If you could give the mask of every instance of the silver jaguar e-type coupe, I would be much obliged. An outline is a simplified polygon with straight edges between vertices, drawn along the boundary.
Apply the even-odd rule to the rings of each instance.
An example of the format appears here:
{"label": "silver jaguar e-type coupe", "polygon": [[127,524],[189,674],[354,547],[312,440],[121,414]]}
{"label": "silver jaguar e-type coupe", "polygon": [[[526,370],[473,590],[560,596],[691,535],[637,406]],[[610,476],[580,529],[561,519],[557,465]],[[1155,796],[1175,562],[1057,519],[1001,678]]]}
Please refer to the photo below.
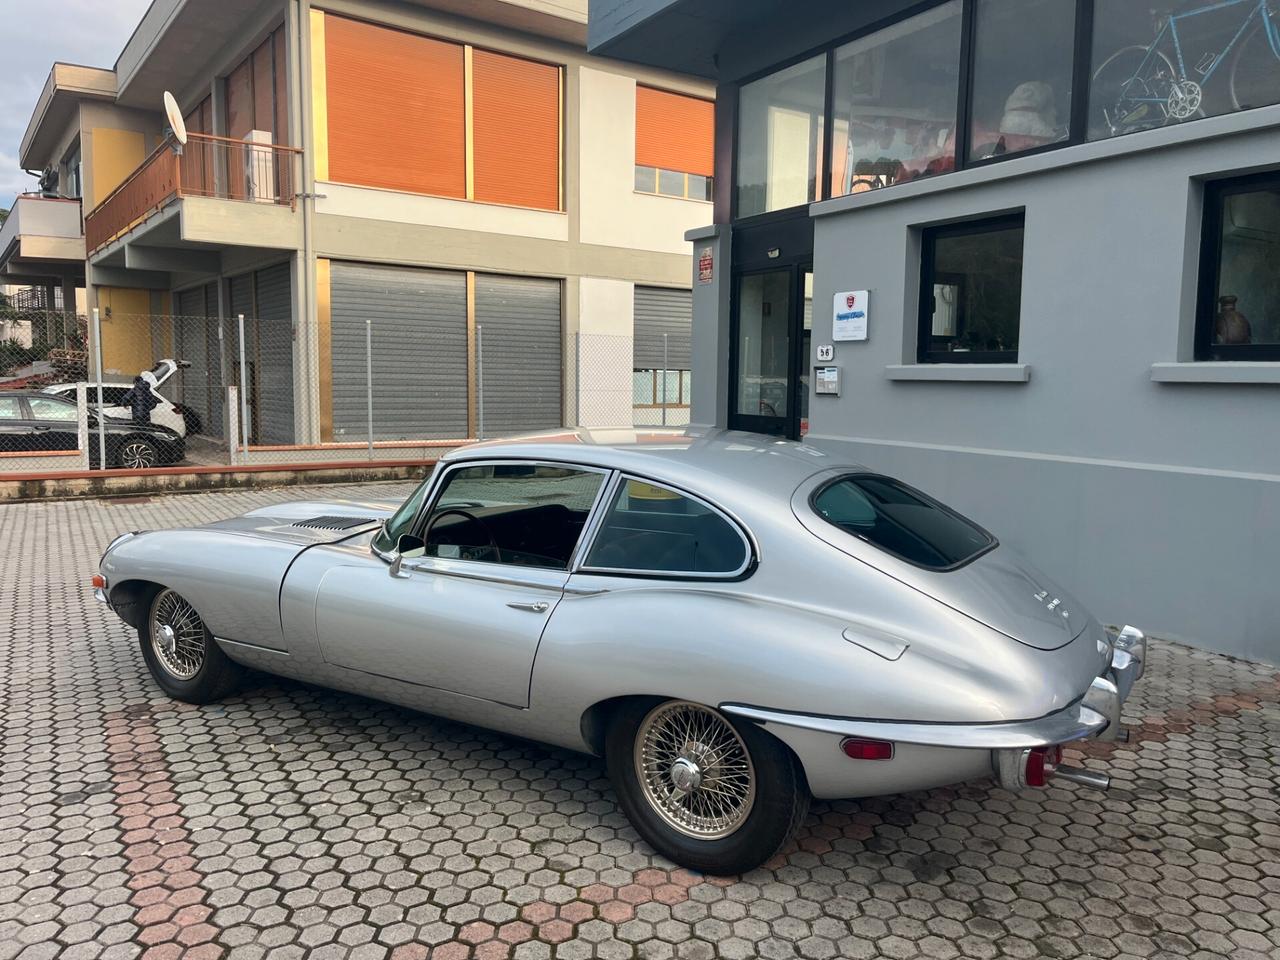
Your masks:
{"label": "silver jaguar e-type coupe", "polygon": [[1144,668],[1145,637],[1132,627],[1111,635],[1079,603],[975,523],[895,479],[801,445],[735,433],[693,431],[685,435],[637,435],[606,445],[585,432],[474,445],[449,455],[405,503],[290,503],[192,529],[127,533],[110,543],[94,581],[97,595],[138,632],[142,655],[159,686],[171,697],[202,704],[231,693],[244,666],[352,692],[604,757],[624,811],[644,839],[674,862],[712,873],[741,873],[772,856],[803,817],[810,799],[881,795],[991,777],[1008,790],[1044,786],[1052,777],[1105,787],[1106,775],[1062,764],[1062,745],[1090,737],[1121,738],[1120,706]]}

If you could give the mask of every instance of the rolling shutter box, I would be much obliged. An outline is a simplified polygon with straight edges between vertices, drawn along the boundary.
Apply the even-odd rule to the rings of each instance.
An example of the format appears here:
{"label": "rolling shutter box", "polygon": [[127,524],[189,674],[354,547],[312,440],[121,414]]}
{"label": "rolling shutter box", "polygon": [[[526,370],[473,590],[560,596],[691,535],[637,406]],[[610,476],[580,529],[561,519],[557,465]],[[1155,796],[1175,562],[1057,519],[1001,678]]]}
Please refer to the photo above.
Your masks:
{"label": "rolling shutter box", "polygon": [[692,294],[690,290],[636,286],[634,292],[634,370],[664,369],[664,333],[666,336],[666,369],[675,370],[691,369]]}
{"label": "rolling shutter box", "polygon": [[329,166],[330,178],[340,182],[457,198],[466,196],[463,46],[327,14],[325,19]]}
{"label": "rolling shutter box", "polygon": [[333,439],[338,442],[367,440],[366,318],[371,319],[375,440],[426,439],[454,439],[467,437],[467,381],[466,278],[464,273],[334,262],[331,268],[331,342]]}
{"label": "rolling shutter box", "polygon": [[557,280],[480,275],[476,275],[475,304],[476,324],[480,327],[483,366],[484,436],[497,436],[562,427],[562,347],[561,282]]}
{"label": "rolling shutter box", "polygon": [[636,92],[636,165],[712,177],[714,164],[714,106],[712,102],[637,85]]}
{"label": "rolling shutter box", "polygon": [[477,49],[473,54],[474,200],[558,211],[560,205],[560,73],[558,67]]}

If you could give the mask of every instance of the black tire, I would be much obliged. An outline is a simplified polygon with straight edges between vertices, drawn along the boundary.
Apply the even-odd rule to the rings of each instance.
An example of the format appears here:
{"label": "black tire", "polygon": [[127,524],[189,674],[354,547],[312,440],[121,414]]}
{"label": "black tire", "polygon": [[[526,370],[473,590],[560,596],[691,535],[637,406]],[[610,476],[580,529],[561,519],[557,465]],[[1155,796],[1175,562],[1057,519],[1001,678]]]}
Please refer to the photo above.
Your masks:
{"label": "black tire", "polygon": [[128,436],[117,445],[115,453],[116,466],[123,469],[148,469],[158,466],[161,459],[159,450],[150,439],[142,436]]}
{"label": "black tire", "polygon": [[[644,840],[665,857],[689,869],[716,875],[737,875],[753,869],[767,861],[787,843],[807,813],[810,796],[800,763],[786,746],[756,725],[733,721],[712,708],[680,701],[645,700],[628,701],[612,716],[605,743],[607,767],[624,813]],[[637,740],[662,712],[690,708],[724,722],[746,747],[755,794],[740,822],[727,835],[703,840],[673,827],[643,787]]]}
{"label": "black tire", "polygon": [[[146,600],[146,612],[137,629],[142,655],[155,682],[171,698],[192,704],[207,704],[221,699],[235,690],[243,674],[243,668],[228,658],[214,640],[203,621],[186,600],[169,588],[161,588]],[[166,651],[165,639],[156,640],[162,625],[177,626],[182,632],[181,642],[185,645],[181,659]],[[197,643],[199,648],[198,664],[186,655]]]}

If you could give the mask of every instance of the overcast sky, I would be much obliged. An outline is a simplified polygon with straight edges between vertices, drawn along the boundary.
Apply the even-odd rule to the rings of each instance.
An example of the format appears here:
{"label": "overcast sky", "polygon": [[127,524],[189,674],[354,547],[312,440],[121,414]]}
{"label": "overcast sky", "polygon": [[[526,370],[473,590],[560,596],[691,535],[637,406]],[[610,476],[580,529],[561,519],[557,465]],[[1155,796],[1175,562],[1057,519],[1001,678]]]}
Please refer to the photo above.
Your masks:
{"label": "overcast sky", "polygon": [[54,60],[110,68],[151,0],[0,0],[0,31],[3,35],[0,57],[0,207],[9,208],[16,193],[34,188],[36,181],[18,169],[19,144]]}

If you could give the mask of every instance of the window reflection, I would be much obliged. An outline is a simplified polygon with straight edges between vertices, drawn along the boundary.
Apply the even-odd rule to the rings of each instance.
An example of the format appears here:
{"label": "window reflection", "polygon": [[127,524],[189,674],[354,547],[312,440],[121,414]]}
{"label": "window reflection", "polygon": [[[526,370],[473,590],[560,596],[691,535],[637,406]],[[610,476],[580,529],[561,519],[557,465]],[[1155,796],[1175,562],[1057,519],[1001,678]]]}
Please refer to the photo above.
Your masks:
{"label": "window reflection", "polygon": [[952,171],[955,167],[955,130],[960,68],[961,0],[953,1],[841,47],[836,52],[834,85],[832,195],[860,192],[923,176]]}
{"label": "window reflection", "polygon": [[737,354],[739,366],[736,413],[753,416],[785,417],[789,414],[788,403],[790,392],[790,276],[788,270],[742,276],[739,288],[739,316]]}
{"label": "window reflection", "polygon": [[818,56],[746,85],[740,90],[737,171],[737,215],[743,217],[805,204],[816,199],[820,162],[823,151],[823,124],[825,89],[825,56]]}
{"label": "window reflection", "polygon": [[1070,92],[1073,75],[1073,46],[1076,0],[979,0],[976,22],[970,158],[981,159],[1015,153],[1064,140],[1069,136]]}

